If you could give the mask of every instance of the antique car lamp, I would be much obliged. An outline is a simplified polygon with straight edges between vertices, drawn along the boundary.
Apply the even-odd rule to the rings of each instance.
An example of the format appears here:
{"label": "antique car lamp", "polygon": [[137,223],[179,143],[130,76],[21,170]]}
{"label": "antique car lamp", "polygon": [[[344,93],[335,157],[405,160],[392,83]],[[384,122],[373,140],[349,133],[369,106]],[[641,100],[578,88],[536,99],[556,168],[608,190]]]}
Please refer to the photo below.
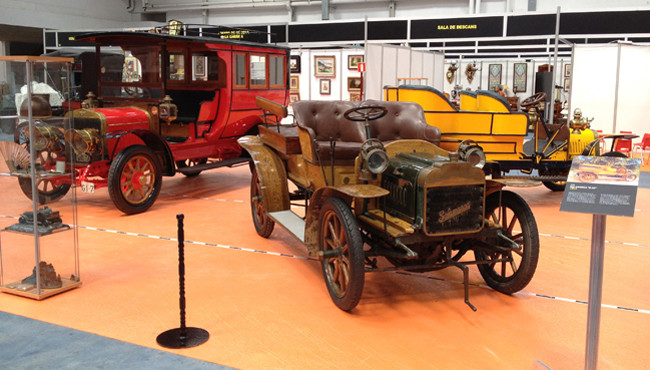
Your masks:
{"label": "antique car lamp", "polygon": [[70,129],[65,132],[65,140],[70,143],[77,156],[80,156],[90,152],[94,152],[99,145],[100,141],[100,137],[98,129],[88,128],[83,129]]}
{"label": "antique car lamp", "polygon": [[369,139],[364,142],[360,150],[361,167],[359,177],[362,180],[372,180],[373,176],[384,172],[388,168],[389,160],[384,148],[382,142],[376,139]]}
{"label": "antique car lamp", "polygon": [[473,166],[479,168],[483,168],[486,163],[486,156],[482,148],[472,140],[464,140],[459,146],[458,150],[459,158],[469,163]]}
{"label": "antique car lamp", "polygon": [[177,119],[178,109],[176,105],[172,103],[172,99],[168,94],[163,98],[163,102],[159,106],[159,118],[169,124],[173,121]]}
{"label": "antique car lamp", "polygon": [[82,108],[97,108],[99,107],[99,103],[97,99],[96,100],[96,96],[91,90],[86,96],[87,100],[86,98],[81,104]]}
{"label": "antique car lamp", "polygon": [[62,133],[56,128],[52,126],[48,125],[35,125],[34,128],[34,138],[30,138],[29,126],[25,126],[24,131],[25,137],[28,138],[36,151],[40,151],[48,149],[53,149],[58,141],[63,137]]}

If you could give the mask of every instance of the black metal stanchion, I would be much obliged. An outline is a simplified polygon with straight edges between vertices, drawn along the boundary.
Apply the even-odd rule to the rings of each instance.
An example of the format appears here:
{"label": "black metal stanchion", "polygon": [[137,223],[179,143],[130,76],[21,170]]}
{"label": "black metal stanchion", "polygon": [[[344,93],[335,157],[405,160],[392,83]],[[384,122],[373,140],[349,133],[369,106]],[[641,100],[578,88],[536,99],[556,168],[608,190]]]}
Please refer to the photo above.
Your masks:
{"label": "black metal stanchion", "polygon": [[184,235],[183,224],[184,214],[177,214],[178,228],[179,263],[180,309],[180,327],[168,330],[158,335],[156,340],[159,345],[168,348],[187,348],[197,346],[205,342],[209,339],[209,332],[203,329],[192,327],[186,327],[185,318],[185,302],[184,279],[185,272],[184,265]]}

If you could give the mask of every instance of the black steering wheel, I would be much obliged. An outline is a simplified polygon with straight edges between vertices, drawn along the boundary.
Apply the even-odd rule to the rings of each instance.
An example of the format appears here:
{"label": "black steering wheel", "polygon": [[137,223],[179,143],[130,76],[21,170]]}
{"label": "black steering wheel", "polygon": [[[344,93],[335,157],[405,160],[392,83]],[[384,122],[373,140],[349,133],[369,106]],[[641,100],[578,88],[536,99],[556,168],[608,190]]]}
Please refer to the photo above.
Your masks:
{"label": "black steering wheel", "polygon": [[370,105],[368,106],[362,106],[356,107],[349,109],[344,113],[344,117],[349,120],[354,121],[369,121],[381,118],[388,112],[387,108],[377,105]]}
{"label": "black steering wheel", "polygon": [[523,100],[520,104],[522,107],[527,108],[531,106],[535,105],[542,101],[546,100],[546,94],[543,92],[539,92]]}
{"label": "black steering wheel", "polygon": [[151,96],[151,92],[149,88],[144,88],[132,86],[126,86],[125,85],[124,90],[129,97],[138,98],[150,98]]}

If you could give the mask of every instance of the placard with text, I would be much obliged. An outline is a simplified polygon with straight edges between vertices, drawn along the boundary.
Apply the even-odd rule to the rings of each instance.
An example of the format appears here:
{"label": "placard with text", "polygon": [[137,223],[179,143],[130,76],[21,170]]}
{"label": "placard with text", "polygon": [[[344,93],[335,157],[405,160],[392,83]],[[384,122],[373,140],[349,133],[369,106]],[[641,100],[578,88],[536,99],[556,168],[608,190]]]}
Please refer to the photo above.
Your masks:
{"label": "placard with text", "polygon": [[641,164],[641,159],[636,158],[599,156],[576,156],[573,160],[560,209],[562,211],[623,216],[634,216],[634,211]]}

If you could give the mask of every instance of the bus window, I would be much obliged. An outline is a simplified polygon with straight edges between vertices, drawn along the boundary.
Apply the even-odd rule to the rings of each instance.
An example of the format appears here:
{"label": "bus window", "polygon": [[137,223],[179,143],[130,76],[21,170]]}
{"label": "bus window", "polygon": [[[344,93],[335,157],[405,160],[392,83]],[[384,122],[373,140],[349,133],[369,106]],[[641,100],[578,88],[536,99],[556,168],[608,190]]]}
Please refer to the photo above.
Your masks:
{"label": "bus window", "polygon": [[184,63],[184,56],[183,51],[169,51],[169,59],[168,80],[184,80],[185,67]]}
{"label": "bus window", "polygon": [[101,96],[106,97],[112,97],[131,98],[135,97],[157,99],[161,98],[161,73],[160,68],[161,62],[160,47],[133,45],[125,45],[121,47],[123,52],[122,57],[123,65],[117,66],[112,63],[114,59],[102,58],[101,61],[100,78],[99,79]]}
{"label": "bus window", "polygon": [[234,82],[234,87],[243,88],[247,88],[247,83],[246,79],[247,75],[246,60],[246,54],[241,53],[237,53],[234,55],[235,59],[235,67],[234,71],[235,75]]}
{"label": "bus window", "polygon": [[270,55],[269,78],[271,87],[284,87],[286,84],[285,67],[286,63],[284,58],[286,57],[280,56]]}
{"label": "bus window", "polygon": [[216,53],[208,52],[192,53],[192,64],[193,66],[192,81],[203,81],[210,82],[212,86],[215,82],[219,87],[225,87],[226,81],[225,83],[226,64]]}
{"label": "bus window", "polygon": [[250,55],[250,88],[267,88],[266,75],[266,55]]}

